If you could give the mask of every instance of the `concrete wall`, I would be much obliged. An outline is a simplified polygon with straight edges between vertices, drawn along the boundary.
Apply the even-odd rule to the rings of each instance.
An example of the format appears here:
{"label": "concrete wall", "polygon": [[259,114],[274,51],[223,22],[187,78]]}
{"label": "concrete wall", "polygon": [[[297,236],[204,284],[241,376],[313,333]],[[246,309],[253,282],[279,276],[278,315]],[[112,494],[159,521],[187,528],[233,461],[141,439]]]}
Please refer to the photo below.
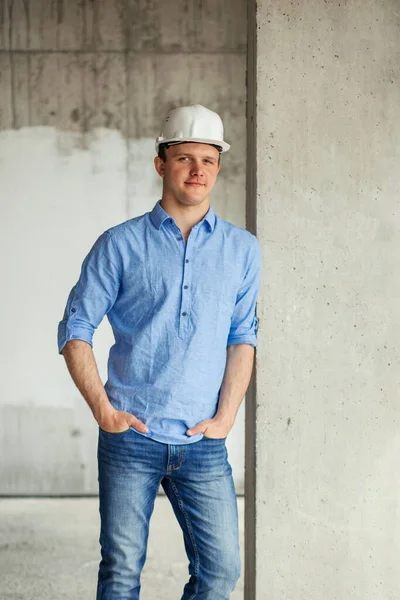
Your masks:
{"label": "concrete wall", "polygon": [[[75,389],[56,350],[56,330],[69,290],[77,279],[81,261],[98,235],[110,226],[151,209],[160,196],[160,185],[153,169],[154,139],[169,108],[187,103],[201,103],[221,113],[232,149],[223,159],[222,173],[213,198],[213,206],[219,215],[243,227],[245,222],[245,83],[246,9],[244,0],[170,1],[61,1],[2,2],[0,22],[0,171],[1,193],[0,248],[2,254],[0,312],[3,318],[0,345],[2,388],[0,402],[0,494],[73,494],[97,492],[97,477],[95,459],[96,427],[89,410]],[[243,484],[243,412],[229,446],[239,491]],[[103,376],[111,334],[105,323],[96,335],[95,349]]]}
{"label": "concrete wall", "polygon": [[249,461],[249,486],[255,480],[254,494],[246,497],[248,526],[255,522],[254,554],[247,557],[247,600],[345,600],[394,600],[400,597],[398,558],[400,549],[399,398],[400,280],[398,267],[400,250],[400,6],[397,0],[282,1],[258,3],[258,13],[252,15],[253,34],[257,31],[251,86],[250,116],[255,118],[255,143],[249,161],[256,171],[249,200],[257,210],[250,212],[263,248],[263,283],[259,306],[260,323],[255,402],[248,402],[249,421],[255,443],[256,470]]}

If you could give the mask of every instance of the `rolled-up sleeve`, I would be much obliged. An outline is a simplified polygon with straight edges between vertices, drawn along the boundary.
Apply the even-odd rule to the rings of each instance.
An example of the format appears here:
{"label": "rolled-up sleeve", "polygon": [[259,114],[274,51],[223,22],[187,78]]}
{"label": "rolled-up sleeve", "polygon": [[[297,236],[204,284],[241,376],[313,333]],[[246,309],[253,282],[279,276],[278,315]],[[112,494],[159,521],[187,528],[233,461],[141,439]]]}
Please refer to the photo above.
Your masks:
{"label": "rolled-up sleeve", "polygon": [[80,339],[92,345],[93,334],[103,318],[113,306],[118,295],[120,283],[121,268],[119,256],[110,232],[106,231],[98,239],[83,262],[79,280],[72,289],[69,295],[63,318],[58,327],[58,348],[60,354],[66,343],[73,339]]}
{"label": "rolled-up sleeve", "polygon": [[256,315],[256,302],[260,284],[260,270],[261,256],[259,243],[256,237],[253,236],[245,275],[241,286],[238,292],[234,311],[231,320],[231,327],[227,342],[227,346],[235,344],[249,344],[255,347],[258,327],[258,319]]}

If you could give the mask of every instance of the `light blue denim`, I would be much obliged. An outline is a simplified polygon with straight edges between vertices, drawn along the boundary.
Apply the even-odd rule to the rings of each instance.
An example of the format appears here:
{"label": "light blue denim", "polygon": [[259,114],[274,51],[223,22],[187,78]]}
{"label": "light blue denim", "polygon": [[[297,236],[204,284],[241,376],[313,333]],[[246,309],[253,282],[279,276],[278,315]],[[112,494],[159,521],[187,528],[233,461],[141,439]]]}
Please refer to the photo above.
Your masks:
{"label": "light blue denim", "polygon": [[59,323],[58,340],[60,352],[69,340],[80,339],[92,344],[93,333],[106,314],[112,327],[116,343],[111,347],[108,365],[108,380],[105,386],[108,397],[115,408],[132,413],[150,429],[147,437],[169,444],[196,443],[203,435],[187,436],[186,430],[215,415],[226,364],[226,347],[232,344],[249,344],[255,347],[258,321],[255,313],[260,271],[260,250],[258,241],[251,233],[217,217],[211,207],[203,219],[193,227],[186,243],[175,220],[169,216],[158,201],[152,211],[114,227],[101,235],[84,261],[80,277],[69,296],[63,320]]}
{"label": "light blue denim", "polygon": [[[225,439],[212,439],[205,437],[193,444],[171,445],[158,442],[140,435],[133,428],[119,434],[107,433],[99,429],[98,454],[101,530],[100,539],[102,558],[99,569],[97,600],[138,600],[140,596],[140,575],[145,562],[150,520],[160,483],[170,501],[183,533],[184,544],[189,561],[189,580],[184,587],[181,600],[229,600],[240,574],[237,503],[231,469],[228,460]],[[158,541],[168,555],[171,539],[160,537]],[[163,600],[162,582],[156,599]]]}

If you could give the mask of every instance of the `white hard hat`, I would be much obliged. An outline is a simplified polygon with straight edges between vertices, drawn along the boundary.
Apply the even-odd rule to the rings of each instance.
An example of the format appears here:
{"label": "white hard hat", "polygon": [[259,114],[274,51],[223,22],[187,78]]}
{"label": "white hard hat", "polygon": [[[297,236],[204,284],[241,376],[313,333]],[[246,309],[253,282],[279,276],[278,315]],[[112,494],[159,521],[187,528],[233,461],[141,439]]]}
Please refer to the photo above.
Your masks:
{"label": "white hard hat", "polygon": [[202,143],[219,146],[222,152],[229,151],[230,145],[223,141],[223,124],[219,115],[201,105],[193,105],[173,109],[166,118],[163,124],[161,134],[156,140],[156,152],[161,144],[171,144],[175,143],[192,142]]}

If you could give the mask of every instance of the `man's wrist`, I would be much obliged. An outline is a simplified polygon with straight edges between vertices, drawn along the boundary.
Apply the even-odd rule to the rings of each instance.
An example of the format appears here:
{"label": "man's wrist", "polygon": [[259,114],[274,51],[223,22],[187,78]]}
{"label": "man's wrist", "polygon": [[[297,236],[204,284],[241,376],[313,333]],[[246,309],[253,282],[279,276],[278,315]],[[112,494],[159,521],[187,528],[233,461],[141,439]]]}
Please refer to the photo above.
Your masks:
{"label": "man's wrist", "polygon": [[235,421],[235,416],[228,412],[223,410],[218,410],[214,418],[214,420],[218,421],[220,424],[230,428],[232,427]]}
{"label": "man's wrist", "polygon": [[103,421],[108,419],[116,410],[112,405],[107,398],[96,404],[92,411],[94,417],[98,424]]}

